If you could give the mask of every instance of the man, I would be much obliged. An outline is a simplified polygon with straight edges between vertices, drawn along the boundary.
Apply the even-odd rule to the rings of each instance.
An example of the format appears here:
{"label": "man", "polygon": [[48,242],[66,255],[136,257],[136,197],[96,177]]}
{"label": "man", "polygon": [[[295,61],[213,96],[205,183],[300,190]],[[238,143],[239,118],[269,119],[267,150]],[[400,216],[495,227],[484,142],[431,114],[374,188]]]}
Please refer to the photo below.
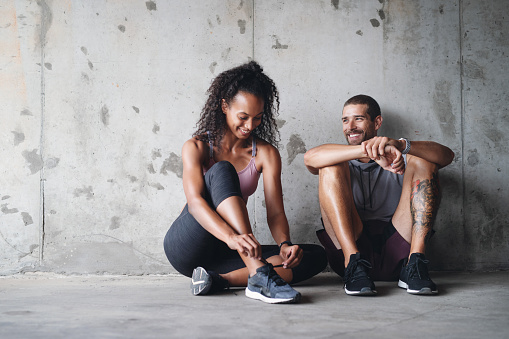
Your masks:
{"label": "man", "polygon": [[365,95],[358,95],[349,99],[344,106],[342,116],[343,131],[348,145],[326,144],[313,148],[305,154],[304,160],[309,172],[319,176],[319,198],[324,229],[316,233],[326,249],[331,268],[343,277],[345,293],[349,295],[377,295],[373,280],[399,280],[398,285],[413,294],[438,294],[437,287],[429,277],[425,252],[427,242],[434,232],[433,224],[440,201],[440,190],[437,170],[453,162],[454,154],[448,147],[429,141],[410,141],[404,138],[397,140],[376,135],[383,122],[379,105],[373,98]]}

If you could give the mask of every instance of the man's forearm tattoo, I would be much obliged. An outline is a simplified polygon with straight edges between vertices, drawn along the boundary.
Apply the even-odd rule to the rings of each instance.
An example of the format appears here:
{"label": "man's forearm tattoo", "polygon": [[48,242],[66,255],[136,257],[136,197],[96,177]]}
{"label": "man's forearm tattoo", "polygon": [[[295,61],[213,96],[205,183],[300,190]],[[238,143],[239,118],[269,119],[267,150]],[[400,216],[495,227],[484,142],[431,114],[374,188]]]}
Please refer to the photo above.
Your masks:
{"label": "man's forearm tattoo", "polygon": [[433,224],[440,201],[440,189],[438,177],[438,173],[435,171],[430,179],[421,180],[417,180],[412,183],[412,188],[410,206],[413,224],[412,232],[414,236],[425,236],[425,242],[427,242],[433,233],[432,230]]}

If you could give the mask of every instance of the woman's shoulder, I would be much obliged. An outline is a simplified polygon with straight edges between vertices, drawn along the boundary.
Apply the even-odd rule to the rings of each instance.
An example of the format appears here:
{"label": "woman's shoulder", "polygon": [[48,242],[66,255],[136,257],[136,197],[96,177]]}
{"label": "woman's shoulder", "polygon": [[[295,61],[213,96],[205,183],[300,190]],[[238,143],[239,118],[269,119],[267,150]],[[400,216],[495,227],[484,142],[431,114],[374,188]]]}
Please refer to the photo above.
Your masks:
{"label": "woman's shoulder", "polygon": [[279,160],[280,162],[280,154],[277,148],[271,144],[266,141],[262,139],[256,138],[257,157],[263,169],[263,165],[269,165]]}
{"label": "woman's shoulder", "polygon": [[203,141],[198,135],[187,140],[184,144],[182,150],[183,153],[193,152],[197,152],[201,154],[208,154],[208,150],[209,146],[207,142]]}

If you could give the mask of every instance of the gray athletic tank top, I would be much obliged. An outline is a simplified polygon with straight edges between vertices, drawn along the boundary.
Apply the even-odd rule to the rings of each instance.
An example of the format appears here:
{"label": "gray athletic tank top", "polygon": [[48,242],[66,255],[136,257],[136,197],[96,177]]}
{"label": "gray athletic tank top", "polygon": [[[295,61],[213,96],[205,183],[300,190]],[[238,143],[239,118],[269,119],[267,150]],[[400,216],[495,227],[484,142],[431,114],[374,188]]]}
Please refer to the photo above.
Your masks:
{"label": "gray athletic tank top", "polygon": [[[357,160],[350,160],[349,164],[353,196],[357,211],[362,221],[375,220],[391,221],[393,215],[399,203],[402,190],[403,179],[403,175],[396,174],[383,169],[374,161],[363,163]],[[405,163],[406,165],[406,156],[404,156]]]}

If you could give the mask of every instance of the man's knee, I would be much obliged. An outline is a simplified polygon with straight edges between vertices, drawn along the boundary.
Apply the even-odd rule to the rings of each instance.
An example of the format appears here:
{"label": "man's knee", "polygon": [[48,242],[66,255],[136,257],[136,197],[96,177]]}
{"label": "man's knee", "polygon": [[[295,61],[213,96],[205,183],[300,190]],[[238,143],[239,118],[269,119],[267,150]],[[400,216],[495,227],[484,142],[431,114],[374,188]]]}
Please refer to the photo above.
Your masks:
{"label": "man's knee", "polygon": [[433,175],[438,173],[439,166],[434,163],[418,157],[413,157],[407,164],[406,170],[416,174],[423,177],[432,177]]}
{"label": "man's knee", "polygon": [[345,162],[334,165],[325,167],[319,169],[319,173],[320,181],[327,180],[337,180],[341,178],[349,178],[349,167],[348,162]]}

